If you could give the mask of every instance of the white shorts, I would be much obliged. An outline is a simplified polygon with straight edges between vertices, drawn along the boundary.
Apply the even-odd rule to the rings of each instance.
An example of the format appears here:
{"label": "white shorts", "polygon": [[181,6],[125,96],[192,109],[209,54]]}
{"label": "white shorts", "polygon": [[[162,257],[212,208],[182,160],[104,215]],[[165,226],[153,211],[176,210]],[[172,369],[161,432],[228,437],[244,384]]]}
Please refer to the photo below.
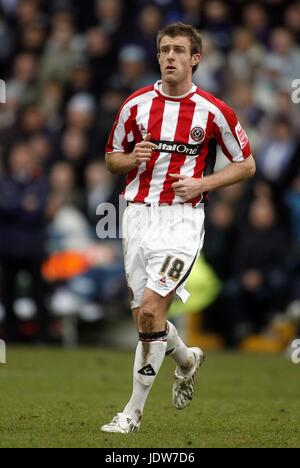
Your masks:
{"label": "white shorts", "polygon": [[193,265],[203,245],[204,235],[204,209],[203,204],[195,208],[188,204],[160,205],[149,206],[142,204],[130,203],[125,211],[123,219],[123,245],[126,276],[129,290],[129,297],[132,309],[140,306],[145,287],[149,288],[164,297],[174,291],[184,303],[188,299],[189,294],[184,287]]}

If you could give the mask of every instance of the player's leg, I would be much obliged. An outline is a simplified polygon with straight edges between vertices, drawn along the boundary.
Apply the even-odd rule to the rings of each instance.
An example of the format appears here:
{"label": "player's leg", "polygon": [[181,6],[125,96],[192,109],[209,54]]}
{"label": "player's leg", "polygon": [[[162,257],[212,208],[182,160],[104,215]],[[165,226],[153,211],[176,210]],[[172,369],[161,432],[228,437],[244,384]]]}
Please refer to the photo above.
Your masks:
{"label": "player's leg", "polygon": [[[123,229],[124,237],[123,241],[124,261],[129,293],[129,298],[133,317],[138,333],[138,320],[141,302],[147,279],[145,268],[145,264],[143,256],[142,245],[143,238],[146,227],[146,219],[144,220],[148,208],[138,205],[129,205],[123,217]],[[128,414],[123,411],[119,413],[113,418],[111,422],[102,426],[101,430],[105,432],[116,432],[123,433],[134,432],[139,430],[140,425],[138,419],[133,417],[135,415]]]}
{"label": "player's leg", "polygon": [[166,354],[167,342],[166,318],[168,310],[172,297],[163,297],[146,287],[139,310],[135,310],[138,325],[139,339],[135,355],[133,382],[133,392],[131,397],[124,409],[124,414],[130,414],[138,423],[142,416],[145,403],[153,383],[160,368]]}
{"label": "player's leg", "polygon": [[167,354],[170,354],[177,364],[174,374],[174,381],[172,391],[172,399],[173,403],[177,409],[183,409],[188,406],[193,398],[195,383],[195,378],[198,370],[204,359],[204,353],[199,347],[187,347],[179,336],[176,328],[172,323],[168,321],[168,343]]}
{"label": "player's leg", "polygon": [[[182,341],[174,324],[167,320],[165,326],[166,327],[167,339],[167,343],[166,356],[170,356],[177,364],[183,374],[188,373],[194,365],[194,355],[191,349]],[[138,333],[139,331],[139,318],[140,308],[138,307],[132,310],[132,314],[135,325]]]}
{"label": "player's leg", "polygon": [[[127,412],[125,407],[124,411],[117,414],[109,423],[105,424],[101,427],[101,431],[111,433],[122,433],[137,432],[140,428],[140,424],[133,415]],[[132,314],[133,320],[136,326],[137,331],[138,333],[138,320],[140,307],[134,307],[132,310]],[[135,386],[135,381],[133,381],[133,386]],[[135,392],[138,393],[138,388]]]}
{"label": "player's leg", "polygon": [[192,350],[182,341],[174,324],[167,320],[167,349],[166,354],[171,356],[177,364],[183,374],[190,371],[194,364],[194,356]]}
{"label": "player's leg", "polygon": [[[161,208],[162,217],[160,223],[162,227],[161,236],[156,241],[151,251],[151,240],[149,241],[148,248],[150,255],[147,267],[148,279],[147,286],[163,296],[176,293],[184,303],[187,299],[188,295],[184,287],[193,265],[202,247],[204,234],[204,209],[195,209],[187,206],[177,205],[169,208]],[[171,355],[178,364],[174,374],[173,397],[173,402],[177,409],[184,409],[190,402],[193,397],[195,375],[204,358],[201,348],[188,348],[180,338],[175,326],[167,322],[167,354]]]}
{"label": "player's leg", "polygon": [[[188,348],[179,336],[176,327],[170,322],[166,320],[167,311],[173,298],[173,294],[167,296],[166,309],[154,311],[156,297],[162,297],[146,287],[143,299],[143,307],[133,309],[133,315],[137,328],[138,332],[142,329],[154,330],[158,331],[166,329],[167,346],[165,351],[165,355],[171,355],[177,364],[177,368],[174,375],[173,398],[174,405],[179,409],[185,408],[190,402],[193,396],[194,388],[194,382],[197,371],[204,358],[203,352],[198,348]],[[136,351],[135,361],[134,382],[133,394],[128,404],[123,411],[126,413],[134,413],[134,411],[142,412],[141,404],[144,405],[152,384],[156,376],[154,376],[150,386],[145,390],[140,382],[141,378],[136,378],[136,370],[141,364],[141,352],[143,352],[143,345],[139,344]],[[161,354],[157,353],[158,362],[161,358]],[[150,379],[145,378],[149,384]],[[141,332],[138,336],[141,337]],[[155,346],[154,351],[156,352]]]}
{"label": "player's leg", "polygon": [[[138,333],[141,328],[151,324],[154,330],[166,330],[166,337],[167,345],[165,349],[165,356],[170,355],[177,365],[174,374],[174,382],[172,392],[172,397],[173,403],[177,409],[183,409],[189,405],[194,395],[195,379],[198,370],[204,359],[204,353],[199,347],[189,347],[182,341],[174,324],[166,320],[167,315],[167,311],[175,294],[170,294],[167,296],[166,308],[163,314],[152,315],[154,319],[152,322],[151,306],[155,302],[151,302],[150,306],[145,309],[137,308],[132,311]],[[138,380],[134,379],[134,390],[129,404],[135,406],[138,399],[139,389],[142,388]],[[138,349],[142,349],[139,345],[136,352],[135,367],[140,365],[138,360],[139,356]],[[147,288],[144,290],[146,299],[150,291],[150,297],[154,292]],[[146,395],[142,391],[142,395],[146,398],[152,386],[150,386]],[[139,337],[142,335],[139,332]],[[157,357],[160,359],[161,355]],[[126,411],[128,407],[123,410]]]}
{"label": "player's leg", "polygon": [[132,309],[132,314],[133,320],[135,324],[137,332],[139,331],[138,328],[138,322],[140,307],[135,307],[137,308]]}
{"label": "player's leg", "polygon": [[140,427],[140,421],[142,417],[145,403],[153,383],[162,363],[166,353],[167,344],[166,339],[166,316],[171,301],[171,297],[162,297],[157,293],[146,288],[143,295],[140,307],[133,308],[133,316],[136,322],[139,335],[139,339],[136,350],[134,363],[133,378],[133,389],[131,397],[121,413],[117,414],[112,421],[101,428],[103,432],[116,432],[125,433],[138,431]]}

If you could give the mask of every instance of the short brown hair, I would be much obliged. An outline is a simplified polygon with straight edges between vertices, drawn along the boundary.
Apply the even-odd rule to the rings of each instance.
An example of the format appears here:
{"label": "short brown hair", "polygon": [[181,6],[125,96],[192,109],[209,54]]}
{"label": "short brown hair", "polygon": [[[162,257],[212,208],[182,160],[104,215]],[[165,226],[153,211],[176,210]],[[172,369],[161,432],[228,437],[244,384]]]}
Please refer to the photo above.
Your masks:
{"label": "short brown hair", "polygon": [[[167,26],[158,31],[157,38],[157,49],[159,53],[160,47],[160,42],[164,36],[168,36],[173,38],[177,36],[184,36],[190,38],[191,48],[191,55],[198,53],[202,54],[203,46],[202,42],[202,38],[199,31],[190,25],[178,22],[179,23],[174,23]],[[193,67],[193,74],[197,70],[198,64]]]}

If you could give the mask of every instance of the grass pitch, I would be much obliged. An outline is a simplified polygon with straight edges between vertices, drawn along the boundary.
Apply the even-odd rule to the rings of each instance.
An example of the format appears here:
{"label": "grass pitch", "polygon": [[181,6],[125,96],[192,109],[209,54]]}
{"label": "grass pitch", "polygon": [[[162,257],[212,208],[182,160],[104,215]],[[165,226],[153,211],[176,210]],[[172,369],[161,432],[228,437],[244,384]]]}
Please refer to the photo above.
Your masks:
{"label": "grass pitch", "polygon": [[171,392],[174,364],[171,358],[167,358],[153,387],[146,405],[141,432],[127,435],[104,434],[99,431],[100,425],[108,421],[118,411],[122,409],[131,393],[133,352],[96,349],[81,349],[72,351],[42,348],[8,348],[7,365],[0,365],[0,447],[98,447],[115,448],[128,447],[165,448],[224,447],[300,447],[300,365],[292,364],[287,358],[280,356],[257,356],[228,353],[209,354],[197,377],[196,394],[191,406],[180,412],[171,406]]}

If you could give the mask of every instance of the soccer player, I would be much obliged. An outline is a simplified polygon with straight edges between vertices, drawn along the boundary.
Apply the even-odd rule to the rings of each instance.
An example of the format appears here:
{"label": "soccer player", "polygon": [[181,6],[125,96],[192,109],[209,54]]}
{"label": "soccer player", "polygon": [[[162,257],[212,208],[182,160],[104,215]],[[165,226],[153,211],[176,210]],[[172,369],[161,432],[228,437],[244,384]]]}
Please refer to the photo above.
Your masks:
{"label": "soccer player", "polygon": [[[252,177],[255,172],[255,163],[251,153],[248,139],[233,110],[214,96],[196,87],[192,81],[192,74],[197,69],[202,53],[202,43],[200,33],[188,24],[176,23],[159,31],[157,37],[158,57],[162,79],[153,85],[139,90],[127,99],[120,110],[110,135],[106,150],[107,167],[114,174],[127,173],[126,186],[124,194],[128,204],[123,220],[125,271],[127,278],[133,315],[138,331],[139,339],[135,354],[132,395],[122,412],[118,413],[111,422],[102,426],[102,431],[124,433],[139,431],[144,406],[152,385],[166,355],[170,354],[177,363],[173,386],[173,403],[177,409],[184,409],[193,398],[196,373],[204,358],[201,348],[189,348],[181,340],[174,325],[167,321],[168,309],[175,293],[184,302],[189,298],[184,286],[193,265],[202,247],[204,234],[204,204],[208,192]],[[223,170],[206,176],[209,142],[214,139],[231,162]]]}

